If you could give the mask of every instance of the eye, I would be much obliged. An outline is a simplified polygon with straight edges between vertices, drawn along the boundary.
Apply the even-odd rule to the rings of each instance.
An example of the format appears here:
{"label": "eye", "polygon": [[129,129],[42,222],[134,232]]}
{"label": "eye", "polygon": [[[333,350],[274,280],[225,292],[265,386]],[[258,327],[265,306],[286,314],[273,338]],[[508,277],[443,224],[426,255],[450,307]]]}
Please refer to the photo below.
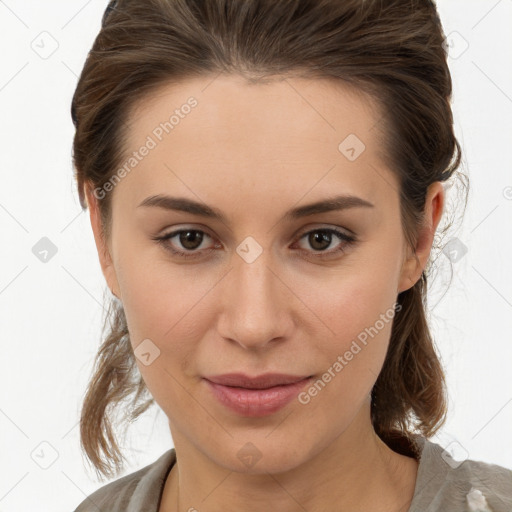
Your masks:
{"label": "eye", "polygon": [[[183,229],[181,230],[177,230],[160,237],[154,237],[153,239],[157,241],[173,254],[180,257],[187,258],[195,258],[200,256],[198,249],[201,245],[205,237],[212,238],[203,231],[192,229]],[[175,237],[184,250],[174,248],[170,241]],[[210,248],[205,251],[210,253],[214,248]]]}
{"label": "eye", "polygon": [[[200,257],[203,252],[209,253],[216,249],[212,247],[200,250],[200,248],[206,238],[213,238],[202,230],[190,229],[184,229],[171,232],[160,237],[153,237],[153,239],[159,243],[167,250],[178,257],[187,259]],[[336,254],[344,252],[350,246],[356,242],[356,238],[337,229],[331,228],[318,228],[304,233],[299,239],[299,241],[306,238],[308,243],[313,249],[313,257],[321,258],[330,257]],[[341,241],[338,247],[333,250],[326,250],[332,243],[333,236]],[[176,238],[175,243],[179,244],[178,249],[171,241]],[[310,257],[312,252],[302,249],[301,252],[307,252]],[[222,246],[217,245],[218,249]]]}
{"label": "eye", "polygon": [[[301,240],[306,238],[308,245],[314,249],[313,256],[319,258],[330,257],[336,254],[345,252],[348,248],[356,242],[356,238],[352,235],[349,235],[337,229],[331,228],[318,228],[305,233],[299,238]],[[333,236],[341,241],[337,248],[328,251],[326,250],[332,243]]]}

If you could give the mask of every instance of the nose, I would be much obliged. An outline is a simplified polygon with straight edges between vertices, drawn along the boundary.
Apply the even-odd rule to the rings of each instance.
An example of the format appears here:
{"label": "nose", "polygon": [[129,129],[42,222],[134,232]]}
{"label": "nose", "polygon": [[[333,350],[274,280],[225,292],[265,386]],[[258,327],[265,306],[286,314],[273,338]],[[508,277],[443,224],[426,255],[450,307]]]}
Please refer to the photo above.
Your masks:
{"label": "nose", "polygon": [[249,263],[236,256],[234,260],[234,267],[225,280],[221,294],[221,311],[218,327],[220,336],[237,344],[247,350],[256,350],[265,348],[270,343],[290,337],[294,325],[291,310],[293,293],[288,288],[279,272],[273,269],[267,253],[263,252],[255,261]]}

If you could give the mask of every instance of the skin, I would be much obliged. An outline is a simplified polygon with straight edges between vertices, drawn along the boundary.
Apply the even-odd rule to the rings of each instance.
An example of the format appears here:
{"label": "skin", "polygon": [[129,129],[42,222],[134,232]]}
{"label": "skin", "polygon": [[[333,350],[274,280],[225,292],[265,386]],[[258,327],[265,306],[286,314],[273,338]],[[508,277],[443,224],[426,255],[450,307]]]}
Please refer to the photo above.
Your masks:
{"label": "skin", "polygon": [[[414,248],[408,247],[401,227],[397,178],[380,160],[377,124],[382,115],[369,98],[330,80],[290,78],[252,86],[236,75],[192,79],[164,87],[138,104],[132,113],[127,148],[137,150],[153,130],[192,95],[199,103],[112,191],[113,232],[107,241],[102,237],[97,200],[88,188],[87,194],[91,223],[104,276],[111,290],[122,300],[134,349],[148,337],[161,353],[148,367],[137,358],[138,367],[153,397],[167,416],[178,459],[166,482],[160,511],[218,512],[227,510],[259,511],[271,508],[281,512],[338,510],[351,511],[407,511],[414,492],[418,464],[415,459],[395,453],[376,436],[370,420],[370,392],[383,364],[391,332],[391,321],[305,406],[296,400],[270,416],[248,419],[226,409],[212,395],[201,377],[237,371],[252,375],[270,372],[320,376],[348,349],[355,338],[395,304],[398,294],[414,285],[426,265],[444,202],[443,186],[436,181],[427,192],[424,223]],[[350,193],[373,203],[373,208],[352,208],[289,221],[281,219],[287,209],[330,197],[336,193]],[[225,222],[155,207],[137,207],[146,197],[156,194],[182,196],[203,202],[224,212]],[[174,255],[151,238],[187,227],[207,233],[195,245],[199,258],[186,260]],[[326,246],[329,258],[303,233],[327,227],[354,231],[357,241],[342,252],[333,252],[345,243],[334,235]],[[367,147],[353,163],[338,150],[338,144],[353,132]],[[250,235],[264,250],[254,262],[248,264],[235,250]],[[237,452],[250,441],[262,457],[250,468],[238,458]],[[178,250],[187,250],[177,236],[167,243]]]}

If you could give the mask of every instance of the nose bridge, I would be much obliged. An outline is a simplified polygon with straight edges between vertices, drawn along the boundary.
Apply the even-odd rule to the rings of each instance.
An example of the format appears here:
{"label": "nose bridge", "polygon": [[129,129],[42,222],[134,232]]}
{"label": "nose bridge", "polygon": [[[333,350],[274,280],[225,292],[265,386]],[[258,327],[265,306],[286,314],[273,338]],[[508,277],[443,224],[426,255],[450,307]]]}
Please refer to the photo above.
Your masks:
{"label": "nose bridge", "polygon": [[261,348],[271,341],[286,335],[285,329],[287,324],[285,307],[287,302],[282,284],[272,269],[271,254],[267,251],[255,252],[257,248],[249,240],[246,246],[243,242],[237,249],[238,254],[234,256],[234,264],[226,290],[223,294],[221,334],[224,338],[233,340],[246,348]]}

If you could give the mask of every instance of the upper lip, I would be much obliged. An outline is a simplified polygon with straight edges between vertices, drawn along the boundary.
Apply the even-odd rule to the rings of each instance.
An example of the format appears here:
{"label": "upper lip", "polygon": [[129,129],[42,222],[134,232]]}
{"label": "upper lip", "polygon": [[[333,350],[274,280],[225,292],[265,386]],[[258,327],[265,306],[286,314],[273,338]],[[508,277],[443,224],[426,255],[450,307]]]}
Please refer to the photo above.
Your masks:
{"label": "upper lip", "polygon": [[254,376],[250,376],[240,373],[230,373],[221,375],[205,377],[205,379],[217,384],[235,387],[241,387],[249,389],[264,389],[276,386],[295,383],[301,381],[310,377],[311,376],[303,376],[274,373],[270,373]]}

